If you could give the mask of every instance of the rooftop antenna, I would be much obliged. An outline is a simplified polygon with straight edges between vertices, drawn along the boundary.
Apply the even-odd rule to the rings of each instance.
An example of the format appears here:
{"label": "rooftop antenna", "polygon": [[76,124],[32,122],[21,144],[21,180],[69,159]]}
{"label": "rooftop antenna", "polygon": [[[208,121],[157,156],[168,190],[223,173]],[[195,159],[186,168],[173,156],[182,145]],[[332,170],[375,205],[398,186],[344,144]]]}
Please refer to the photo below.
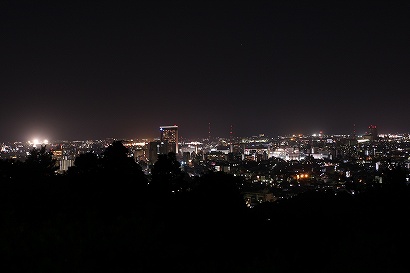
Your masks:
{"label": "rooftop antenna", "polygon": [[357,137],[356,136],[356,133],[355,124],[353,124],[353,138]]}
{"label": "rooftop antenna", "polygon": [[233,137],[233,127],[231,124],[230,129],[230,142],[232,145]]}
{"label": "rooftop antenna", "polygon": [[209,121],[208,126],[208,141],[211,141],[211,124]]}

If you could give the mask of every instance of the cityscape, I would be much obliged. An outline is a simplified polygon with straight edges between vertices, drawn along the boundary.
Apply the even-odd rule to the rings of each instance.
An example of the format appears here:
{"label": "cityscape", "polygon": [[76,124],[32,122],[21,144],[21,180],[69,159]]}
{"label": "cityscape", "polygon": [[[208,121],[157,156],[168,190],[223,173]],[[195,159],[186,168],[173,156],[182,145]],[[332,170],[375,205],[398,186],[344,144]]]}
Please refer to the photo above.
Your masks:
{"label": "cityscape", "polygon": [[[210,134],[202,139],[185,139],[179,133],[179,125],[165,125],[158,128],[158,137],[151,139],[115,139],[66,141],[34,140],[1,144],[0,175],[0,187],[1,213],[4,224],[0,229],[6,269],[12,268],[11,272],[33,271],[52,272],[64,270],[80,272],[108,269],[118,272],[156,272],[167,268],[181,272],[249,272],[271,270],[282,272],[305,270],[319,272],[344,272],[350,268],[363,272],[370,270],[377,272],[400,272],[407,267],[406,247],[409,241],[406,215],[409,210],[410,134],[379,134],[377,125],[369,125],[365,134],[328,135],[321,132],[310,135],[294,135],[270,137],[262,133],[254,136],[238,137],[231,134],[227,137],[214,137]],[[22,258],[27,262],[17,263]]]}
{"label": "cityscape", "polygon": [[46,1],[2,0],[0,4],[1,55],[0,166],[0,252],[2,272],[13,273],[167,272],[190,273],[287,273],[291,272],[338,273],[409,273],[410,151],[410,128],[406,121],[410,113],[409,40],[410,8],[408,1],[166,1]]}
{"label": "cityscape", "polygon": [[[152,169],[160,154],[175,153],[182,171],[190,177],[195,177],[211,172],[222,172],[243,178],[245,182],[241,190],[248,206],[252,208],[258,203],[275,201],[293,197],[299,193],[311,190],[320,191],[346,192],[353,194],[378,185],[382,185],[389,170],[400,167],[405,171],[405,181],[409,184],[410,174],[410,134],[378,134],[377,125],[370,125],[365,135],[326,135],[321,132],[311,135],[297,135],[270,137],[260,134],[256,136],[242,137],[233,136],[232,131],[229,137],[211,137],[210,132],[207,138],[194,140],[187,140],[179,136],[177,125],[159,127],[158,138],[150,139],[124,139],[120,140],[128,150],[128,156],[141,166],[144,173],[149,179]],[[1,149],[1,159],[14,159],[23,161],[33,148],[43,146],[51,152],[56,163],[56,175],[62,175],[75,165],[75,158],[84,153],[92,153],[101,158],[105,149],[117,139],[110,138],[102,140],[62,141],[34,140],[25,142],[3,143]]]}

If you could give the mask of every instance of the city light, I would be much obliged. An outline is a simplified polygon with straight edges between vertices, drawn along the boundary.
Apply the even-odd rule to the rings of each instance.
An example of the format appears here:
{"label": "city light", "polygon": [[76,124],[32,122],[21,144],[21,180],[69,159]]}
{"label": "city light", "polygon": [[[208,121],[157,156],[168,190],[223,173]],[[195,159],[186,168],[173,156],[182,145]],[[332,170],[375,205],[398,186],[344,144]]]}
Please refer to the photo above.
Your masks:
{"label": "city light", "polygon": [[37,138],[34,138],[34,139],[30,141],[29,139],[28,144],[33,146],[36,147],[38,145],[44,145],[49,144],[49,140],[47,139],[45,139],[41,141]]}

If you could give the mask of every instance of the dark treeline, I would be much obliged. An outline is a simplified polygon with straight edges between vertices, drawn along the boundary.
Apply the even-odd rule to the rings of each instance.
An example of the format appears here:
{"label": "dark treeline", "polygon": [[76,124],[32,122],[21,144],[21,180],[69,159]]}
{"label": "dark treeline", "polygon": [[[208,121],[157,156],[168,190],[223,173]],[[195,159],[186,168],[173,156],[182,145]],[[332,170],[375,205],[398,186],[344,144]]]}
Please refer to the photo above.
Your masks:
{"label": "dark treeline", "polygon": [[400,170],[392,170],[382,187],[370,189],[355,196],[345,192],[306,192],[293,198],[273,203],[263,203],[251,209],[246,207],[241,191],[242,179],[220,172],[210,172],[200,177],[189,177],[182,171],[174,154],[160,155],[153,167],[151,176],[146,176],[139,165],[127,155],[128,151],[120,141],[115,141],[100,155],[89,153],[79,155],[75,160],[75,165],[64,174],[56,175],[55,163],[50,152],[44,147],[33,149],[25,161],[0,160],[0,185],[1,225],[0,242],[2,265],[9,272],[158,272],[163,270],[181,272],[409,272],[407,260],[409,239],[407,219],[410,207],[409,190],[405,183],[405,178]]}

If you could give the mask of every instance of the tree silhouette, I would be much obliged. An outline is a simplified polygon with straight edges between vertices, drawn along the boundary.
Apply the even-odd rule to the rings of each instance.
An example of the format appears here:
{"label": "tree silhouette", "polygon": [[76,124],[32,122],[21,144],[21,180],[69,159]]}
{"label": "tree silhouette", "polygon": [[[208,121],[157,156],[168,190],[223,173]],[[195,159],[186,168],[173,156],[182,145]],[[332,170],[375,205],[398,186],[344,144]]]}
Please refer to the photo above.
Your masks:
{"label": "tree silhouette", "polygon": [[199,178],[199,182],[194,190],[198,197],[204,200],[209,200],[209,206],[237,208],[242,208],[246,207],[244,199],[240,189],[242,182],[241,178],[222,172],[211,172],[206,174]]}
{"label": "tree silhouette", "polygon": [[1,159],[0,162],[0,181],[8,181],[13,180],[19,178],[22,174],[22,162],[18,160],[9,158],[11,159]]}
{"label": "tree silhouette", "polygon": [[55,172],[58,168],[56,161],[53,157],[53,153],[46,150],[46,145],[41,145],[40,149],[35,147],[29,152],[29,154],[24,162],[24,168],[26,169],[25,174],[36,177],[49,177],[55,175]]}
{"label": "tree silhouette", "polygon": [[128,149],[123,145],[121,141],[113,141],[113,143],[106,148],[102,155],[104,168],[107,168],[115,170],[115,169],[119,170],[125,167],[126,164],[129,164]]}
{"label": "tree silhouette", "polygon": [[151,173],[152,177],[150,184],[150,188],[155,191],[159,194],[163,194],[178,193],[185,191],[187,188],[187,184],[184,178],[184,174],[181,169],[181,164],[176,158],[176,153],[171,152],[167,154],[160,154],[152,169]]}
{"label": "tree silhouette", "polygon": [[111,178],[136,178],[140,179],[144,177],[141,166],[131,157],[128,156],[129,150],[122,143],[122,141],[113,141],[112,144],[108,146],[102,154],[101,163],[105,175],[107,175]]}
{"label": "tree silhouette", "polygon": [[97,175],[99,170],[101,169],[99,161],[97,154],[90,152],[86,152],[88,153],[83,153],[76,157],[74,161],[74,166],[70,167],[68,171],[71,174],[79,175],[84,176]]}
{"label": "tree silhouette", "polygon": [[406,170],[402,167],[400,165],[396,165],[391,169],[386,168],[384,172],[383,179],[384,179],[383,184],[385,184],[385,188],[391,190],[402,190],[406,188]]}
{"label": "tree silhouette", "polygon": [[135,194],[134,191],[138,191],[145,190],[147,185],[147,181],[140,165],[133,158],[128,156],[129,150],[122,143],[122,141],[113,141],[113,143],[107,147],[102,154],[101,163],[103,179],[108,184],[111,189],[114,182],[117,190],[124,194]]}

